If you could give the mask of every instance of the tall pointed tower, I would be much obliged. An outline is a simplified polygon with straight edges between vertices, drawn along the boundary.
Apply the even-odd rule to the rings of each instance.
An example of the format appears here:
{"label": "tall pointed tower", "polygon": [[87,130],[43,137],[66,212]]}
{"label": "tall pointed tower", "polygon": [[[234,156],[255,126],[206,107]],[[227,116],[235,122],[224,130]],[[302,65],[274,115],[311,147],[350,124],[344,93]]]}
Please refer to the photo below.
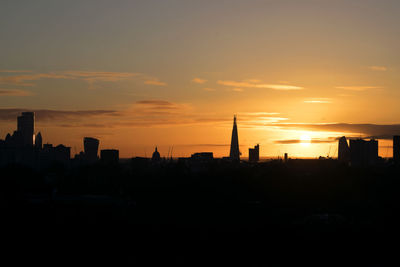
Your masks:
{"label": "tall pointed tower", "polygon": [[238,138],[238,134],[236,120],[236,116],[235,114],[234,119],[232,133],[231,143],[230,152],[230,159],[235,161],[239,161],[240,160],[239,143]]}

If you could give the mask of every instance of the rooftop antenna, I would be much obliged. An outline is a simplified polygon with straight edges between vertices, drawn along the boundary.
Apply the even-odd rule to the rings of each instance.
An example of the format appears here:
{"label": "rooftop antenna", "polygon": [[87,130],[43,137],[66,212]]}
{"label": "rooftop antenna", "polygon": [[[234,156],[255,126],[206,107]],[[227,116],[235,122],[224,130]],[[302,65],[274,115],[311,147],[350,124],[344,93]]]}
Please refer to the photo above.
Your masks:
{"label": "rooftop antenna", "polygon": [[172,154],[174,145],[173,147],[172,145],[171,152],[170,159],[172,162]]}

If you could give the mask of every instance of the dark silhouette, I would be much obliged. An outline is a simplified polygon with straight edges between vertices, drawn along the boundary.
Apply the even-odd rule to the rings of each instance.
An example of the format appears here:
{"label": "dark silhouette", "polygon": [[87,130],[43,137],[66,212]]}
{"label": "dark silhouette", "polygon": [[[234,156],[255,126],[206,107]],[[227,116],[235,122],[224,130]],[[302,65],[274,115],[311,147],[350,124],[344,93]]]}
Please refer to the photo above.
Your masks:
{"label": "dark silhouette", "polygon": [[84,150],[85,160],[90,163],[92,163],[98,160],[98,154],[99,140],[91,137],[84,137]]}
{"label": "dark silhouette", "polygon": [[34,134],[34,113],[32,112],[22,112],[22,115],[17,117],[17,130],[19,134],[20,132],[21,141],[21,145],[24,146],[33,146]]}
{"label": "dark silhouette", "polygon": [[253,148],[249,148],[249,161],[252,162],[258,162],[259,160],[259,144],[258,144]]}
{"label": "dark silhouette", "polygon": [[155,147],[155,150],[152,155],[152,158],[151,158],[153,162],[157,162],[161,160],[161,157],[159,151],[158,153],[158,149],[159,148]]}
{"label": "dark silhouette", "polygon": [[378,163],[378,141],[372,139],[369,141],[364,140],[360,139],[356,139],[354,140],[350,140],[350,154],[351,162],[352,166],[363,166],[374,165]]}
{"label": "dark silhouette", "polygon": [[230,159],[233,161],[240,161],[239,140],[238,142],[238,133],[236,120],[236,116],[234,116],[234,119],[232,133],[230,151]]}
{"label": "dark silhouette", "polygon": [[[89,248],[94,248],[97,256],[85,255],[91,262],[104,263],[104,258],[114,249],[118,250],[118,257],[111,257],[110,264],[123,258],[147,266],[168,263],[186,266],[210,264],[252,266],[292,266],[300,264],[337,266],[343,264],[370,266],[381,266],[392,260],[388,252],[399,228],[400,180],[400,167],[388,160],[378,159],[378,141],[350,140],[350,148],[343,150],[351,154],[350,163],[330,158],[312,159],[289,159],[285,153],[285,160],[254,161],[251,155],[248,161],[238,161],[239,157],[215,158],[212,152],[194,153],[190,158],[162,159],[156,147],[152,158],[119,159],[119,151],[114,149],[102,149],[98,160],[99,139],[84,138],[85,150],[70,160],[70,148],[63,145],[42,144],[42,134],[37,134],[34,144],[23,146],[12,138],[21,134],[17,131],[0,142],[0,205],[2,229],[12,235],[9,239],[42,241],[46,233],[53,235],[53,240],[47,242],[48,246],[58,251],[64,246],[65,250],[80,247],[86,253]],[[233,154],[239,156],[236,119],[235,118],[232,139]],[[345,137],[339,140],[339,155],[347,143]],[[77,259],[72,254],[57,260]],[[20,239],[14,236],[19,232],[26,238]],[[139,249],[131,247],[133,243],[138,245]],[[38,234],[33,238],[27,238],[31,234]],[[259,145],[255,148],[259,157]],[[70,238],[72,245],[66,243]]]}
{"label": "dark silhouette", "polygon": [[102,152],[100,153],[101,157],[101,161],[106,164],[118,164],[119,160],[119,151],[115,149],[105,149],[100,151]]}
{"label": "dark silhouette", "polygon": [[40,132],[35,136],[35,148],[40,150],[41,148],[42,150],[42,136]]}
{"label": "dark silhouette", "polygon": [[345,136],[341,136],[343,137],[339,138],[338,145],[338,160],[341,162],[348,164],[350,163],[351,156],[350,149],[348,145],[347,140]]}
{"label": "dark silhouette", "polygon": [[215,157],[213,157],[213,153],[211,152],[198,152],[200,153],[195,153],[191,155],[191,159],[200,160],[211,160]]}
{"label": "dark silhouette", "polygon": [[35,130],[35,120],[34,122],[35,114],[32,112],[22,112],[21,116],[17,116],[17,130],[12,134],[14,135],[7,134],[5,140],[0,140],[0,166],[6,166],[12,164],[21,164],[38,170],[42,170],[48,168],[54,164],[61,164],[68,168],[70,164],[70,148],[60,144],[54,148],[52,144],[43,144],[42,136],[40,132],[35,136],[34,132]]}

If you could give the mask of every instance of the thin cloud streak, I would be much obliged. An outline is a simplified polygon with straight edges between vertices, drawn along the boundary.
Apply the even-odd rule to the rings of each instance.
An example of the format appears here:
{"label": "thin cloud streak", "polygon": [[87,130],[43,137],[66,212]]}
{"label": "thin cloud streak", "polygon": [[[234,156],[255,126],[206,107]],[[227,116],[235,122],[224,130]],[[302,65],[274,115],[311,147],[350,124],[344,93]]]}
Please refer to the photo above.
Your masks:
{"label": "thin cloud streak", "polygon": [[0,76],[0,83],[10,84],[22,86],[32,86],[36,85],[31,81],[36,81],[44,79],[56,79],[77,80],[81,80],[86,81],[89,85],[91,89],[95,82],[116,82],[128,79],[138,78],[144,81],[144,84],[151,85],[162,86],[166,86],[167,84],[158,80],[157,78],[146,75],[141,73],[125,72],[115,72],[93,71],[74,71],[76,70],[68,71],[53,72],[43,73],[35,73],[31,71],[19,71],[3,70],[5,71],[0,71],[0,73],[13,74],[19,74],[17,75],[12,75]]}
{"label": "thin cloud streak", "polygon": [[167,86],[167,83],[156,80],[148,80],[144,82],[144,83],[148,85],[163,86]]}
{"label": "thin cloud streak", "polygon": [[35,120],[42,121],[56,121],[64,119],[80,119],[99,116],[120,116],[120,113],[114,110],[79,110],[75,111],[63,110],[38,109],[31,109],[9,108],[0,108],[0,120],[5,121],[13,121],[23,112],[28,111],[35,112]]}
{"label": "thin cloud streak", "polygon": [[302,102],[306,103],[317,104],[327,104],[332,103],[331,99],[329,98],[314,98],[312,99],[305,100]]}
{"label": "thin cloud streak", "polygon": [[377,71],[387,71],[387,67],[383,66],[370,66],[368,67],[370,70]]}
{"label": "thin cloud streak", "polygon": [[[335,137],[331,137],[333,138],[323,139],[311,139],[310,142],[312,144],[318,144],[333,143],[337,142],[337,138]],[[285,140],[275,140],[274,143],[277,144],[297,144],[304,143],[304,140],[298,139],[289,139]]]}
{"label": "thin cloud streak", "polygon": [[240,82],[227,80],[220,80],[216,82],[221,85],[232,87],[241,88],[261,88],[277,90],[300,90],[304,89],[303,87],[290,85],[274,84],[269,84],[257,83],[245,81]]}
{"label": "thin cloud streak", "polygon": [[33,93],[29,91],[14,89],[0,89],[0,97],[3,96],[29,96],[33,95]]}
{"label": "thin cloud streak", "polygon": [[338,86],[334,88],[338,89],[354,91],[364,91],[372,89],[380,89],[383,87],[379,86]]}
{"label": "thin cloud streak", "polygon": [[392,139],[394,135],[400,135],[400,124],[361,124],[339,123],[323,123],[319,124],[297,123],[273,123],[266,126],[271,127],[277,127],[281,129],[294,130],[306,130],[310,131],[333,132],[337,132],[341,134],[346,133],[350,136],[355,137],[371,138],[382,139]]}
{"label": "thin cloud streak", "polygon": [[191,80],[193,81],[192,82],[199,84],[205,84],[203,83],[207,82],[207,80],[199,78],[195,78]]}

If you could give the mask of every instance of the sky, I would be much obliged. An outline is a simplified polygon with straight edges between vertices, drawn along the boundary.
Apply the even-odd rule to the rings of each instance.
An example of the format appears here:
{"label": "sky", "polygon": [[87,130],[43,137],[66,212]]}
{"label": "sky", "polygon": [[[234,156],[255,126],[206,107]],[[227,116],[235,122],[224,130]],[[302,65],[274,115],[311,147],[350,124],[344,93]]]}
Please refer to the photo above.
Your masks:
{"label": "sky", "polygon": [[400,74],[400,15],[400,2],[393,0],[246,0],[206,0],[198,1],[184,0],[106,1],[98,0],[62,1],[56,0],[16,1],[0,0],[0,139],[16,129],[16,118],[21,111],[35,111],[36,117],[35,132],[41,132],[44,143],[63,144],[71,147],[73,155],[83,149],[83,136],[100,138],[100,149],[119,148],[121,157],[150,156],[157,145],[162,156],[189,156],[193,153],[211,151],[216,157],[228,156],[234,114],[237,116],[240,149],[243,157],[248,157],[248,148],[260,143],[261,157],[277,157],[287,153],[292,157],[337,156],[337,138],[343,135],[354,138],[377,138],[379,142],[379,155],[391,158],[392,135],[400,134]]}

